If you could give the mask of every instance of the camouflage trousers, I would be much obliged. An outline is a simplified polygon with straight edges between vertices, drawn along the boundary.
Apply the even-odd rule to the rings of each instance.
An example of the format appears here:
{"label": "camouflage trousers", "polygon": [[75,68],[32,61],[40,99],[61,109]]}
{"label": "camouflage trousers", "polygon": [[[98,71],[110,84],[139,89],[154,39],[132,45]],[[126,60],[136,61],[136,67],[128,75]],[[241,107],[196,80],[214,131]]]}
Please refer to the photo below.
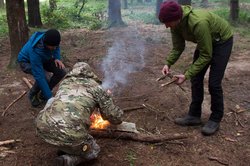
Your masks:
{"label": "camouflage trousers", "polygon": [[75,146],[57,146],[59,149],[60,150],[68,154],[62,156],[67,159],[70,163],[74,163],[76,165],[82,162],[90,160],[97,158],[100,151],[100,147],[96,142],[94,138],[90,135],[88,135],[88,138],[81,145]]}

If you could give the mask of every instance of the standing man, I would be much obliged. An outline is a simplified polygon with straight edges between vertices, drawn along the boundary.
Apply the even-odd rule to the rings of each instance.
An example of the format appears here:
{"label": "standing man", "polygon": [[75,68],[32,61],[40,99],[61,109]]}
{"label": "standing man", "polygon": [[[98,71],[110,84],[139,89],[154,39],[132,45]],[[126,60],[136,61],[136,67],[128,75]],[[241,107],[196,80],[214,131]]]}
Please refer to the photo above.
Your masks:
{"label": "standing man", "polygon": [[204,97],[204,77],[208,67],[210,67],[209,78],[209,92],[211,96],[211,110],[212,112],[208,121],[202,129],[201,132],[205,135],[213,135],[218,129],[224,113],[223,92],[221,84],[228,61],[231,53],[233,42],[233,32],[229,25],[225,20],[214,14],[208,11],[197,10],[192,8],[191,6],[181,6],[177,3],[173,1],[167,1],[162,3],[159,14],[159,19],[161,23],[165,24],[166,28],[170,28],[172,37],[172,41],[173,47],[166,60],[166,64],[161,71],[165,76],[170,72],[170,68],[179,58],[185,48],[185,41],[191,41],[198,44],[197,45],[193,58],[193,62],[189,67],[184,74],[176,75],[176,84],[181,84],[186,80],[191,79],[192,99],[189,109],[188,115],[182,118],[177,118],[175,121],[176,124],[183,126],[200,125],[201,121],[202,104]]}
{"label": "standing man", "polygon": [[[35,82],[33,86],[29,92],[28,96],[32,106],[36,107],[41,104],[40,99],[47,100],[52,97],[52,90],[60,80],[64,77],[66,73],[64,70],[65,66],[60,59],[60,49],[59,45],[61,40],[61,37],[59,31],[55,29],[50,29],[45,32],[35,32],[21,50],[18,56],[18,61],[23,72],[28,74],[32,74],[35,80]],[[47,80],[45,72],[52,72],[53,76]]]}
{"label": "standing man", "polygon": [[106,120],[115,125],[122,123],[123,111],[118,106],[114,105],[112,98],[106,91],[104,91],[100,85],[101,82],[87,63],[81,62],[77,62],[74,66],[71,72],[67,74],[64,80],[60,83],[59,88],[55,96],[50,99],[43,110],[38,115],[35,122],[37,130],[37,134],[46,142],[55,146],[61,151],[65,153],[55,159],[56,165],[59,166],[74,166],[82,162],[97,158],[100,151],[100,148],[93,137],[89,133],[89,128],[91,124],[90,117],[93,112],[96,108],[100,108],[100,112],[104,120]]}

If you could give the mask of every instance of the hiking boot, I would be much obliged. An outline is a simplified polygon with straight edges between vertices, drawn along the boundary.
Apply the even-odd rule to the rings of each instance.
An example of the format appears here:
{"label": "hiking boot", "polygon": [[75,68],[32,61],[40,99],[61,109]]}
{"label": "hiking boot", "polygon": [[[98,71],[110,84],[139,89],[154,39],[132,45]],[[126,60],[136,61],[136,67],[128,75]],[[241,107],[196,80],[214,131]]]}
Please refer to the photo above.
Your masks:
{"label": "hiking boot", "polygon": [[185,126],[193,126],[200,125],[201,123],[201,121],[199,117],[189,116],[191,115],[186,115],[185,117],[181,118],[179,118],[175,119],[175,123],[178,125]]}
{"label": "hiking boot", "polygon": [[219,128],[220,127],[220,123],[218,122],[216,122],[209,120],[204,126],[201,131],[203,135],[210,136],[208,135],[213,135]]}
{"label": "hiking boot", "polygon": [[54,165],[57,166],[65,166],[64,158],[61,156],[57,157],[56,156],[54,163],[55,161]]}
{"label": "hiking boot", "polygon": [[34,107],[38,107],[40,104],[39,97],[38,99],[37,94],[35,94],[30,91],[29,92],[28,97],[32,106]]}

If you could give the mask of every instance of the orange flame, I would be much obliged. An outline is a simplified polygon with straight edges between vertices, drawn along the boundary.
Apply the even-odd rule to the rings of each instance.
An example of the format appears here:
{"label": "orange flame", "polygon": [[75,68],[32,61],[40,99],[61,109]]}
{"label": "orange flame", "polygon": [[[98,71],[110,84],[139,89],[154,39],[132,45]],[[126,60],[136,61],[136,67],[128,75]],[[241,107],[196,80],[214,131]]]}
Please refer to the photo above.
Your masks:
{"label": "orange flame", "polygon": [[92,129],[105,129],[110,125],[109,121],[105,120],[104,121],[100,113],[98,112],[93,112],[93,113],[90,117],[90,119],[92,123],[90,127]]}

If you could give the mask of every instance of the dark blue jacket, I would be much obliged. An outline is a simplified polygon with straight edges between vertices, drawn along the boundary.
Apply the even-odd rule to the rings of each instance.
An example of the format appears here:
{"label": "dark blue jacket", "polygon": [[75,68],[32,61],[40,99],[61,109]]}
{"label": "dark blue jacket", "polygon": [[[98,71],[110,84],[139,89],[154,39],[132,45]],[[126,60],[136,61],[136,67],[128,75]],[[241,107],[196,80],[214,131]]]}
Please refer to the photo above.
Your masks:
{"label": "dark blue jacket", "polygon": [[18,62],[23,62],[30,63],[31,65],[32,75],[33,75],[45,98],[48,99],[52,97],[52,93],[47,82],[44,69],[43,68],[43,64],[47,62],[52,58],[61,60],[60,59],[60,48],[58,47],[54,50],[52,51],[47,48],[43,43],[43,39],[45,32],[35,32],[30,38],[28,42],[24,45],[18,56]]}

